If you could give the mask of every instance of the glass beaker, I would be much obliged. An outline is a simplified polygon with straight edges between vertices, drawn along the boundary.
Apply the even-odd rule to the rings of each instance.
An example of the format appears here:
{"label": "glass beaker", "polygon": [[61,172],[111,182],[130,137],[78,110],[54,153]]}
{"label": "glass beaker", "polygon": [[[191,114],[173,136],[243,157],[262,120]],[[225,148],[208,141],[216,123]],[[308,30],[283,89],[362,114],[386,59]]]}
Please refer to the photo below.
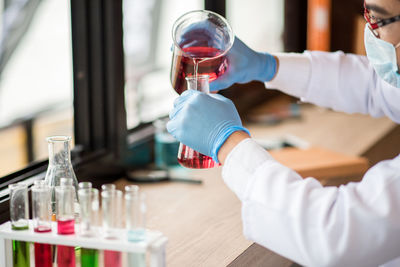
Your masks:
{"label": "glass beaker", "polygon": [[[201,169],[206,168],[211,168],[219,166],[212,158],[208,156],[198,152],[180,142],[178,153],[178,162],[183,166],[189,168]],[[205,93],[209,93],[209,79],[208,75],[197,75],[197,77],[192,76],[190,77],[186,77],[187,85],[188,89],[200,91]]]}
{"label": "glass beaker", "polygon": [[228,62],[226,54],[232,46],[234,41],[234,35],[232,30],[225,18],[213,12],[205,10],[195,10],[187,13],[178,18],[174,24],[172,29],[173,47],[173,54],[170,75],[171,84],[178,94],[180,94],[187,89],[185,78],[199,74],[205,74],[209,76],[210,82],[216,79],[225,72],[228,66]]}
{"label": "glass beaker", "polygon": [[155,127],[155,131],[154,153],[155,163],[158,168],[163,169],[173,166],[178,164],[176,156],[179,146],[179,142],[168,132],[166,128],[167,120],[163,119],[159,119],[154,122],[153,125]]}
{"label": "glass beaker", "polygon": [[56,204],[55,187],[60,185],[60,178],[71,178],[75,189],[75,213],[79,213],[79,208],[77,195],[78,187],[78,183],[72,166],[70,153],[70,149],[71,137],[67,136],[53,136],[47,138],[48,143],[49,157],[49,163],[45,179],[46,184],[52,188],[52,195],[51,200],[53,217],[56,212]]}

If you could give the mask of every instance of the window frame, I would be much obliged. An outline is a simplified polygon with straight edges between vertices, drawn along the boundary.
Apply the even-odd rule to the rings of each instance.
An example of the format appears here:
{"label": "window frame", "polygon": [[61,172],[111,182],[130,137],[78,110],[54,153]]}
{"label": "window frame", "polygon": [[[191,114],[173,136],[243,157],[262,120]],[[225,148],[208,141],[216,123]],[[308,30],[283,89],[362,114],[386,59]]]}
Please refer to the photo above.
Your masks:
{"label": "window frame", "polygon": [[[71,0],[71,23],[73,64],[74,122],[75,147],[72,152],[72,159],[75,171],[78,177],[95,177],[101,173],[104,177],[99,177],[98,182],[104,181],[105,177],[112,179],[119,176],[123,173],[123,168],[119,164],[123,158],[126,139],[126,116],[124,103],[124,58],[122,40],[122,0]],[[0,192],[6,189],[9,184],[24,181],[35,176],[44,176],[48,165],[48,160],[33,162],[23,169],[0,178]],[[7,193],[0,197],[0,223],[9,219],[9,197]]]}
{"label": "window frame", "polygon": [[[146,131],[145,128],[153,128],[152,123],[143,123],[128,132],[126,118],[124,86],[125,88],[124,67],[123,28],[123,9],[122,0],[70,0],[71,10],[72,55],[73,59],[74,127],[75,146],[72,152],[72,160],[75,171],[78,177],[94,182],[94,186],[114,180],[125,174],[124,161],[128,145],[143,140],[147,140],[155,131]],[[12,183],[21,182],[33,177],[43,178],[48,165],[48,159],[38,162],[33,162],[23,169],[0,178],[0,193]],[[225,16],[225,0],[205,0],[205,8]],[[9,219],[9,195],[0,195],[0,223]],[[147,132],[145,135],[140,132]]]}

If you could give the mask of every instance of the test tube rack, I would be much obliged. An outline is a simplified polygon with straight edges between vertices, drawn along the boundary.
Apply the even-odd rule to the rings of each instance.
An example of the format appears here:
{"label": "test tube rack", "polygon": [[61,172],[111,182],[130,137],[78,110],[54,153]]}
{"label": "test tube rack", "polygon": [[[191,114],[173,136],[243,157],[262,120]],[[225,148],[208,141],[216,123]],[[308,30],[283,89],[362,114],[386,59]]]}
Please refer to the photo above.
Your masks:
{"label": "test tube rack", "polygon": [[[31,242],[56,245],[62,245],[92,249],[105,250],[133,253],[149,253],[149,267],[163,267],[166,265],[165,260],[165,251],[167,239],[160,231],[146,230],[145,239],[139,242],[129,242],[127,239],[127,230],[123,229],[115,229],[114,235],[114,239],[108,239],[101,237],[101,227],[93,227],[93,233],[99,233],[90,237],[81,236],[78,234],[64,235],[57,235],[56,223],[53,223],[51,232],[47,233],[37,233],[33,231],[33,225],[31,220],[29,221],[30,227],[26,230],[12,230],[10,221],[6,222],[0,225],[0,266],[12,266],[12,240]],[[75,233],[79,233],[79,224],[75,224]]]}

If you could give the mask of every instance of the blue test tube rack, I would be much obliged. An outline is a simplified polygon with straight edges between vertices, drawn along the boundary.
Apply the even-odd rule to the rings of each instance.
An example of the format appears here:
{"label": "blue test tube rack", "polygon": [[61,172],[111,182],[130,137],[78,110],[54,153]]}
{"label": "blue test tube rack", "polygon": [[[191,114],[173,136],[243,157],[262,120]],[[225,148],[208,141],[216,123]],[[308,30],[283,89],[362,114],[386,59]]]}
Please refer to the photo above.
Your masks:
{"label": "blue test tube rack", "polygon": [[[115,229],[115,233],[118,238],[112,239],[106,239],[101,236],[102,227],[93,227],[94,232],[99,234],[92,237],[85,237],[78,234],[64,235],[57,235],[56,223],[53,223],[51,232],[47,233],[37,233],[33,231],[33,222],[29,220],[30,227],[26,230],[12,230],[10,221],[4,223],[0,225],[0,266],[12,267],[12,240],[58,245],[87,248],[89,249],[108,250],[132,253],[144,253],[149,255],[149,267],[165,267],[165,250],[168,239],[160,231],[146,230],[145,240],[138,242],[129,242],[127,239],[127,229]],[[79,234],[79,224],[75,224],[75,232]]]}

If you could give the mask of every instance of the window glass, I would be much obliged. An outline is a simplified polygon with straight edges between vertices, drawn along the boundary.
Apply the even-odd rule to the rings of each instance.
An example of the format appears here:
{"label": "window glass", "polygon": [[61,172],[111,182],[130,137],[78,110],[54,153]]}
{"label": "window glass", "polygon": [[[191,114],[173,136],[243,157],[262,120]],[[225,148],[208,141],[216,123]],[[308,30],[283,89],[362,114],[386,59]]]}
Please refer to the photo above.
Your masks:
{"label": "window glass", "polygon": [[70,7],[68,1],[40,0],[9,0],[1,1],[1,5],[0,66],[0,163],[1,176],[24,167],[30,162],[47,158],[47,144],[45,138],[50,135],[72,135],[73,129],[73,116],[72,63]]}
{"label": "window glass", "polygon": [[250,1],[234,0],[226,0],[226,11],[227,19],[232,27],[235,34],[237,36],[250,47],[258,51],[273,52],[278,52],[283,51],[283,43],[282,38],[284,18],[284,0],[254,0]]}
{"label": "window glass", "polygon": [[172,41],[172,25],[177,18],[188,11],[202,9],[204,8],[204,0],[150,0],[146,1],[138,0],[124,0],[123,5],[124,25],[125,80],[125,96],[127,116],[127,124],[128,128],[132,128],[143,122],[153,121],[159,117],[167,115],[172,106],[172,102],[177,95],[171,85],[169,78],[169,74],[172,55],[171,49]]}

